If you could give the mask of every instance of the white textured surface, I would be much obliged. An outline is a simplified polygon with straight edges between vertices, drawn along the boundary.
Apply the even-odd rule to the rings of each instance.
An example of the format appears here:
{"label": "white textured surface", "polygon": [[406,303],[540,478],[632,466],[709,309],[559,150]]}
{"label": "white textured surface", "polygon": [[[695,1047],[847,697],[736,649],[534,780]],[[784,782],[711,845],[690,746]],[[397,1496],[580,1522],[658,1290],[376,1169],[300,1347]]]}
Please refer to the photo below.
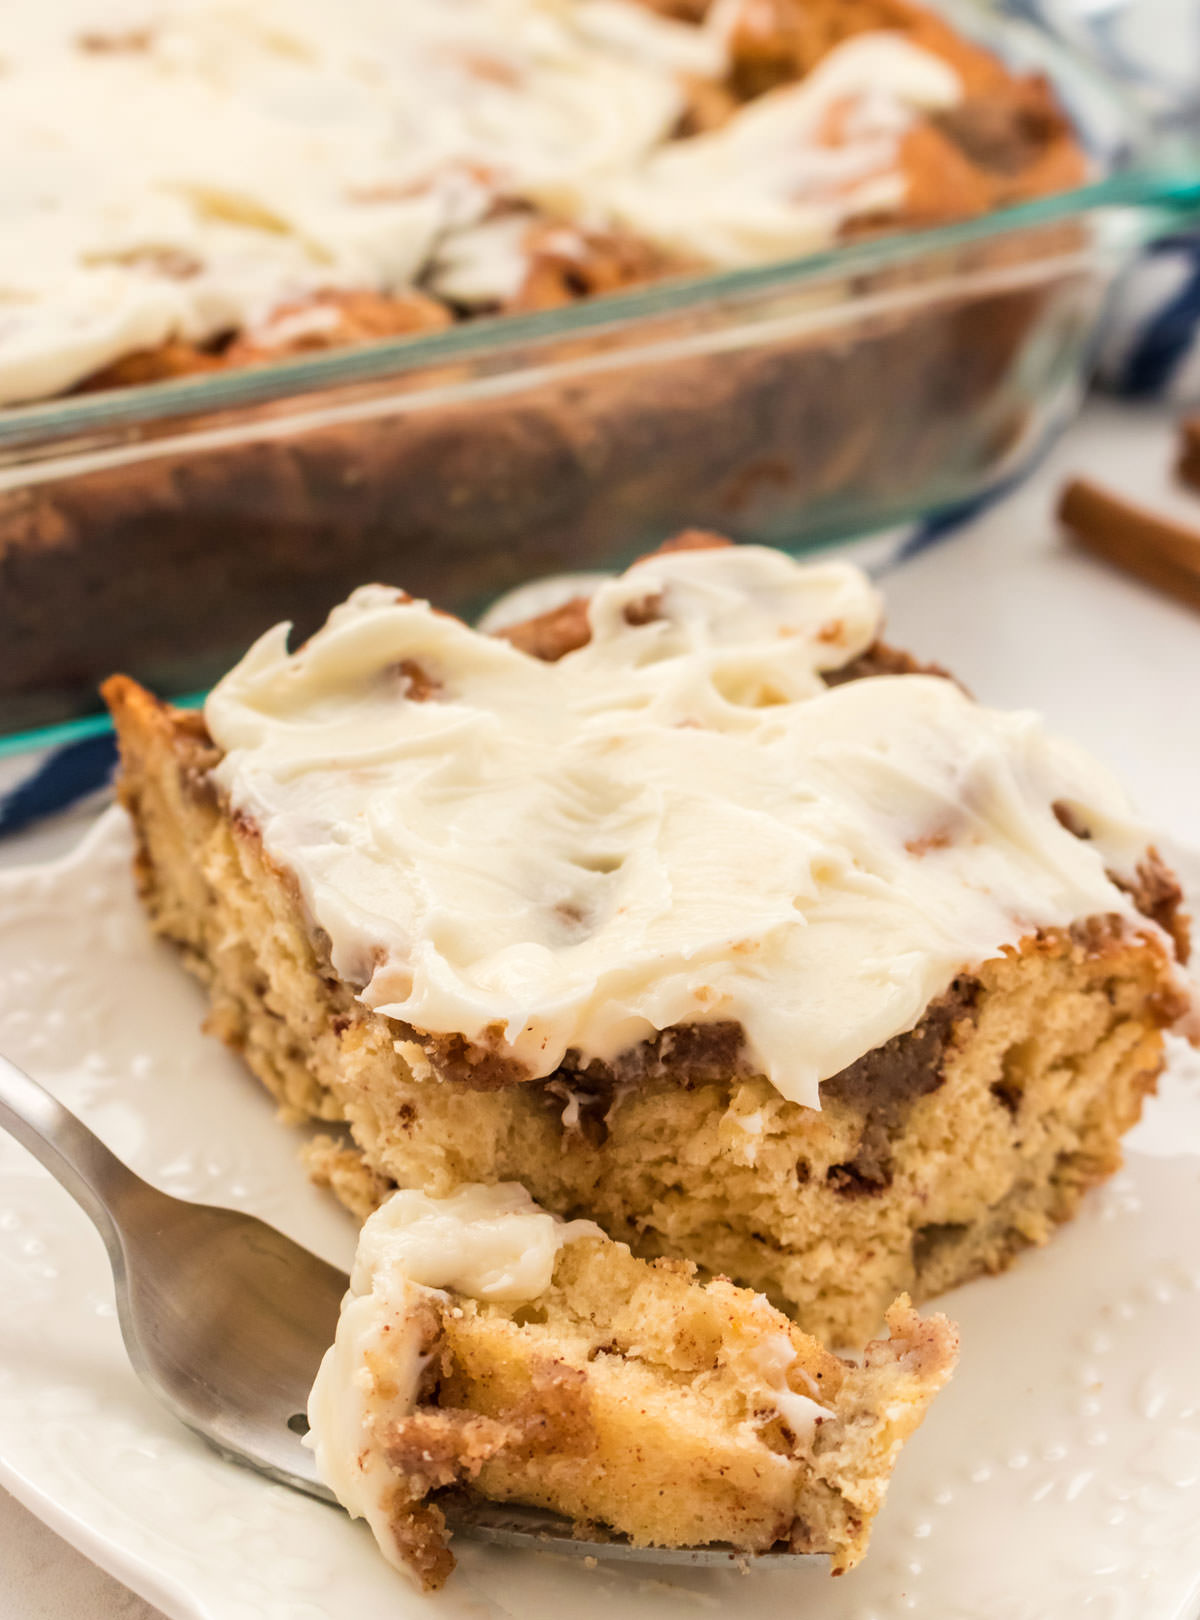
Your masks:
{"label": "white textured surface", "polygon": [[[1151,1110],[1132,1143],[1129,1168],[1051,1245],[1002,1278],[972,1285],[947,1301],[964,1330],[963,1367],[903,1459],[868,1562],[836,1585],[806,1576],[677,1574],[663,1581],[463,1548],[461,1576],[436,1605],[447,1620],[514,1614],[524,1620],[608,1620],[617,1606],[632,1620],[674,1620],[674,1616],[803,1614],[807,1620],[1052,1620],[1086,1614],[1105,1620],[1188,1620],[1200,1595],[1200,1243],[1200,1087],[1193,1066]],[[0,1451],[9,1481],[55,1525],[173,1614],[227,1620],[372,1620],[435,1612],[401,1586],[374,1554],[368,1533],[307,1502],[214,1462],[144,1398],[120,1356],[101,1247],[74,1206],[15,1147],[2,1145],[0,1162]],[[1190,697],[1200,682],[1200,624],[1195,617],[1058,544],[1047,513],[1062,472],[1089,471],[1130,493],[1151,492],[1170,452],[1161,414],[1095,408],[1037,479],[955,541],[888,581],[894,639],[950,662],[986,701],[1033,704],[1124,773],[1149,812],[1179,838],[1200,842],[1200,718]],[[79,901],[55,922],[25,887],[19,908],[0,906],[0,1042],[58,1088],[123,1154],[171,1188],[245,1203],[336,1257],[350,1250],[347,1225],[304,1186],[266,1102],[230,1061],[194,1033],[201,1001],[165,956],[148,946],[128,906],[102,917]],[[95,1620],[140,1620],[148,1612],[9,1504],[0,1502],[1,1613],[16,1620],[76,1614]],[[32,1009],[10,970],[65,967],[54,991],[60,1008],[79,995],[57,1029],[10,1019]],[[137,1024],[146,1006],[175,1029],[168,1044]],[[109,1063],[89,1073],[71,1057],[102,1043]],[[61,831],[46,829],[35,847],[61,847]],[[42,1032],[48,1045],[30,1054],[25,1040]]]}

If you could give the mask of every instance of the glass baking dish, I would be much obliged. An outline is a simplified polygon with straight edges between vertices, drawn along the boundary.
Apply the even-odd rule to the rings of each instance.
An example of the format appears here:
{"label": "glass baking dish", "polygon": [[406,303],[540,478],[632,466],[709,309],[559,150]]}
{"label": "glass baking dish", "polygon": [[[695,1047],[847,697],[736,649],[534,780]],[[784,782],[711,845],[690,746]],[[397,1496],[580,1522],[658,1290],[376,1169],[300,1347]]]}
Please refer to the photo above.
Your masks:
{"label": "glass baking dish", "polygon": [[1092,154],[1097,178],[1088,186],[957,225],[859,242],[785,264],[681,279],[537,314],[476,321],[423,338],[394,340],[246,370],[71,398],[0,412],[0,733],[48,725],[95,711],[97,680],[121,668],[171,696],[204,688],[268,625],[287,617],[302,636],[354,585],[379,578],[468,614],[514,583],[549,572],[618,564],[688,525],[802,550],[972,498],[1014,475],[1077,406],[1106,293],[1142,244],[1200,206],[1200,159],[1184,144],[1156,139],[1118,92],[1041,34],[966,5],[939,6],[958,27],[1051,74]]}

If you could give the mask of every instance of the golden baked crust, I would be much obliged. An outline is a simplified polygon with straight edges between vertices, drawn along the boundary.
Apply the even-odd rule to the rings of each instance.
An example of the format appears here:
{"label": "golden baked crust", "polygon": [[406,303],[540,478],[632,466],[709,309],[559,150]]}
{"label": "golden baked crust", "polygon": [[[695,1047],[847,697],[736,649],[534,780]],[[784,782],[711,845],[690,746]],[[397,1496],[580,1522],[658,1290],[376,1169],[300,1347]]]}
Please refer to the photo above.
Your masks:
{"label": "golden baked crust", "polygon": [[[521,1180],[540,1203],[564,1216],[588,1215],[639,1254],[684,1257],[766,1294],[831,1343],[864,1343],[901,1290],[922,1298],[983,1271],[997,1271],[1074,1211],[1084,1190],[1120,1165],[1120,1136],[1134,1122],[1162,1064],[1162,1030],[1179,1012],[1171,960],[1161,937],[1105,917],[1032,936],[963,974],[918,1024],[824,1083],[820,1112],[787,1101],[744,1066],[737,1027],[719,1024],[669,1030],[608,1065],[571,1063],[541,1081],[457,1037],[433,1037],[368,1012],[330,968],[325,941],[308,927],[293,881],[266,858],[253,825],[226,812],[208,774],[215,755],[195,717],[184,719],[123,677],[107,685],[124,761],[121,793],[139,835],[138,880],[155,929],[177,942],[210,991],[210,1028],[237,1049],[291,1115],[347,1121],[367,1174],[344,1147],[322,1149],[321,1174],[362,1215],[390,1182],[442,1195],[461,1183]],[[877,645],[855,674],[906,667],[905,656]],[[1142,898],[1151,913],[1171,890],[1161,871],[1149,872]],[[536,638],[545,656],[561,648],[563,625],[543,625]]]}
{"label": "golden baked crust", "polygon": [[[415,290],[389,296],[369,290],[341,291],[333,289],[282,305],[251,334],[233,334],[218,344],[200,345],[175,338],[154,349],[134,351],[87,377],[76,391],[87,392],[157,382],[284,359],[319,350],[354,346],[393,337],[419,335],[447,327],[453,319],[447,307]],[[324,311],[330,318],[316,326],[295,319]]]}

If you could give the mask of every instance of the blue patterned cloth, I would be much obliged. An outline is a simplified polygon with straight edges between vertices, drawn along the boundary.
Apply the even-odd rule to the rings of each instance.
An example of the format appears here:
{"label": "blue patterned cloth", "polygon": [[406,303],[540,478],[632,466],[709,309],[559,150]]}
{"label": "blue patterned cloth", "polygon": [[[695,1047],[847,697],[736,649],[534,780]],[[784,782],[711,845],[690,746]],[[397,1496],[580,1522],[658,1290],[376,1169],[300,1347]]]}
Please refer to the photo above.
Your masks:
{"label": "blue patterned cloth", "polygon": [[[1163,145],[1194,160],[1200,149],[1200,5],[1194,0],[995,0],[1000,10],[1030,23],[1064,43],[1073,56],[1118,85]],[[1121,284],[1112,303],[1098,353],[1096,381],[1105,390],[1127,398],[1165,398],[1183,405],[1200,403],[1200,228],[1163,238],[1151,246]],[[1058,86],[1070,101],[1069,87]]]}
{"label": "blue patterned cloth", "polygon": [[54,749],[37,751],[11,761],[5,774],[8,779],[0,793],[0,837],[15,834],[48,817],[63,812],[108,789],[116,764],[115,739],[110,734],[91,737]]}
{"label": "blue patterned cloth", "polygon": [[1152,246],[1125,279],[1108,321],[1099,350],[1097,380],[1105,389],[1130,398],[1166,398],[1184,405],[1200,403],[1200,232],[1165,237]]}

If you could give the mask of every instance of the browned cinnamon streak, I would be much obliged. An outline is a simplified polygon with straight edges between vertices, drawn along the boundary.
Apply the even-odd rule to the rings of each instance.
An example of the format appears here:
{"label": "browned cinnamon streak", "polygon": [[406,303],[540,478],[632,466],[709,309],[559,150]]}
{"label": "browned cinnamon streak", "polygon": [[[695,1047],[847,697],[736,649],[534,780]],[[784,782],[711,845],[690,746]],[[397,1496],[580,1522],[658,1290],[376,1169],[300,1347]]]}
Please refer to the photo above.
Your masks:
{"label": "browned cinnamon streak", "polygon": [[1150,512],[1084,479],[1070,481],[1059,500],[1058,518],[1074,539],[1097,555],[1188,606],[1200,611],[1200,531]]}

